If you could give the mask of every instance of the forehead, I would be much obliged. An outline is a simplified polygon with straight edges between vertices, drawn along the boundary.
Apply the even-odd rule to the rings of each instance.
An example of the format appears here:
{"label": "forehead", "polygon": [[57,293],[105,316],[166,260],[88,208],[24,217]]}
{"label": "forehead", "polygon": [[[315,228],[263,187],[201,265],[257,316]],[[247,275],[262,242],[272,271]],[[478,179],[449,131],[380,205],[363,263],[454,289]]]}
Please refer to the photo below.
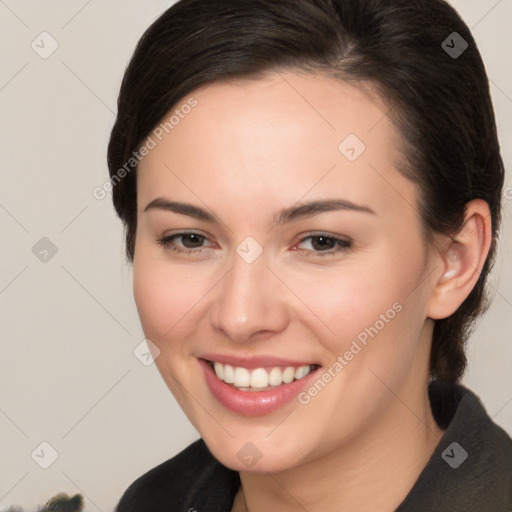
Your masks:
{"label": "forehead", "polygon": [[[144,205],[158,195],[184,194],[189,198],[204,198],[206,203],[228,209],[231,202],[236,210],[242,204],[256,206],[259,200],[271,199],[280,204],[296,202],[305,196],[328,195],[334,190],[350,201],[359,202],[373,195],[377,208],[394,195],[414,195],[411,184],[395,170],[400,157],[401,139],[387,114],[388,108],[371,87],[355,87],[332,77],[285,72],[273,74],[261,79],[214,83],[196,90],[176,105],[172,111],[178,114],[172,125],[161,125],[158,137],[152,136],[157,145],[140,162],[138,172],[138,195]],[[179,109],[192,99],[195,105],[192,109]]]}

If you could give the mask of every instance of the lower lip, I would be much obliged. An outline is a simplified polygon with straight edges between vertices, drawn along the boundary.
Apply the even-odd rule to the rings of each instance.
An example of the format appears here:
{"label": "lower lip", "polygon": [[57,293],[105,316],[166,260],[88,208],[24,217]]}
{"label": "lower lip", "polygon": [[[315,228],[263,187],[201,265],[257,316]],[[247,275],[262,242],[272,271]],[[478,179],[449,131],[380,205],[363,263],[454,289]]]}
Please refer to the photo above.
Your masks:
{"label": "lower lip", "polygon": [[207,384],[211,392],[218,402],[228,409],[236,413],[247,416],[259,416],[269,414],[277,410],[293,400],[305,387],[307,387],[316,375],[319,368],[312,370],[309,374],[302,378],[266,391],[241,391],[228,385],[217,377],[212,367],[203,359],[198,359],[199,363],[203,370]]}

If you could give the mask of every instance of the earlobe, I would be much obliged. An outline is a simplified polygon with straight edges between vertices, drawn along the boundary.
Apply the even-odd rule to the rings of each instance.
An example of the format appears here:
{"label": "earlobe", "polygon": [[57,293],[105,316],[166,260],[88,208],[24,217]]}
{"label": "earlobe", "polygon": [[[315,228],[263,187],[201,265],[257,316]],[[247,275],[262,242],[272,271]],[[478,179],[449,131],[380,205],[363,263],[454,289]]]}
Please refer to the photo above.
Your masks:
{"label": "earlobe", "polygon": [[477,199],[470,202],[466,205],[464,222],[460,230],[451,236],[449,240],[439,252],[437,265],[439,269],[435,276],[427,311],[428,318],[439,319],[446,318],[455,312],[468,296],[478,280],[489,251],[492,238],[490,209],[485,201]]}

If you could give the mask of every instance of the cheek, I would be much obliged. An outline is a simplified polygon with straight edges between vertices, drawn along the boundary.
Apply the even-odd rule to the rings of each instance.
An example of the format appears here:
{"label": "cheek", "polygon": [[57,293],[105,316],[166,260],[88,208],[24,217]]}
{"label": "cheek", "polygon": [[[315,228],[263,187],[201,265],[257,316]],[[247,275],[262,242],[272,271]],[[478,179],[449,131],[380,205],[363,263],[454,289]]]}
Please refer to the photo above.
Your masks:
{"label": "cheek", "polygon": [[133,293],[143,330],[146,336],[161,348],[166,340],[175,339],[178,331],[184,329],[192,317],[189,313],[196,310],[200,304],[200,299],[206,294],[208,289],[205,282],[202,287],[198,278],[190,279],[191,270],[180,271],[154,258],[139,257],[135,259],[133,269]]}
{"label": "cheek", "polygon": [[[332,271],[320,274],[311,274],[294,277],[296,285],[295,291],[298,297],[302,297],[310,312],[304,308],[305,317],[311,318],[310,328],[317,332],[326,348],[335,356],[350,350],[355,340],[364,350],[374,340],[378,340],[382,350],[401,351],[410,340],[405,334],[415,335],[421,327],[421,297],[413,292],[421,278],[421,265],[416,264],[404,266],[400,257],[391,251],[378,251],[377,257],[368,258],[363,264],[360,260],[355,264],[342,267],[337,272]],[[378,353],[381,349],[377,347],[373,353]],[[422,261],[419,256],[415,261]]]}

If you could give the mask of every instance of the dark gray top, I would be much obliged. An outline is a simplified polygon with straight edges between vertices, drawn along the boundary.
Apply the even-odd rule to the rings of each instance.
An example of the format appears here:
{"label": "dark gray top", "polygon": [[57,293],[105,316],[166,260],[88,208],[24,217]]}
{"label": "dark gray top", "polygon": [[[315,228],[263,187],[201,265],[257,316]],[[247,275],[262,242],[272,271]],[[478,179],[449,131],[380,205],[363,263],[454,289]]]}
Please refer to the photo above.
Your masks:
{"label": "dark gray top", "polygon": [[[396,512],[512,512],[512,440],[503,429],[494,423],[486,412],[480,400],[472,391],[461,385],[450,385],[431,382],[429,386],[429,396],[434,417],[441,428],[446,430],[431,458]],[[130,485],[117,505],[116,512],[230,512],[240,481],[238,472],[226,468],[212,456],[202,439],[198,439],[177,455],[147,472]]]}

